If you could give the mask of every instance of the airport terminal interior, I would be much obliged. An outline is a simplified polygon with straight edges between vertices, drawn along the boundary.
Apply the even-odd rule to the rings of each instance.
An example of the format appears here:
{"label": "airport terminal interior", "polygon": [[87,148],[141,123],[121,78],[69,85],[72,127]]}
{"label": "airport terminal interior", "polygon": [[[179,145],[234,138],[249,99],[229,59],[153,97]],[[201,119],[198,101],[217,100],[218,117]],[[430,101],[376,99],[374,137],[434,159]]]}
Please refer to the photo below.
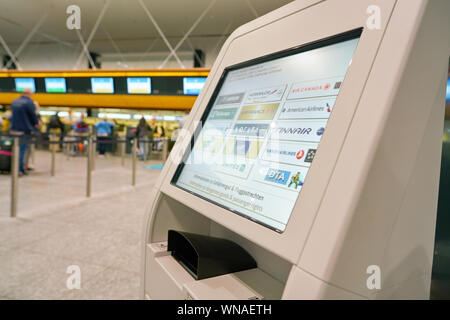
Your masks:
{"label": "airport terminal interior", "polygon": [[450,299],[450,2],[446,0],[184,0],[2,0],[0,8],[0,300],[181,300]]}

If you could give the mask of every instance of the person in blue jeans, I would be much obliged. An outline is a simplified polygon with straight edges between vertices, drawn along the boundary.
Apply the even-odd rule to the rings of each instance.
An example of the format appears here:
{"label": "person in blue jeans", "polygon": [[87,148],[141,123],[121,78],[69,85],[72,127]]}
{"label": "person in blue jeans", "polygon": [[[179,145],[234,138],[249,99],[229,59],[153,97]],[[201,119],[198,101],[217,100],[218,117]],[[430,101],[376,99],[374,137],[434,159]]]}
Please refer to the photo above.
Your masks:
{"label": "person in blue jeans", "polygon": [[113,122],[108,121],[107,117],[105,116],[102,121],[99,122],[95,125],[97,130],[97,136],[99,148],[99,152],[100,156],[104,156],[106,152],[107,148],[108,140],[111,138],[112,130],[115,125]]}
{"label": "person in blue jeans", "polygon": [[32,100],[33,94],[33,89],[25,88],[21,96],[13,101],[11,104],[11,109],[12,113],[11,122],[10,134],[14,136],[18,136],[20,141],[19,144],[19,171],[22,176],[26,174],[24,167],[24,157],[29,145],[30,135],[35,131],[38,124],[38,119],[36,114],[35,105]]}

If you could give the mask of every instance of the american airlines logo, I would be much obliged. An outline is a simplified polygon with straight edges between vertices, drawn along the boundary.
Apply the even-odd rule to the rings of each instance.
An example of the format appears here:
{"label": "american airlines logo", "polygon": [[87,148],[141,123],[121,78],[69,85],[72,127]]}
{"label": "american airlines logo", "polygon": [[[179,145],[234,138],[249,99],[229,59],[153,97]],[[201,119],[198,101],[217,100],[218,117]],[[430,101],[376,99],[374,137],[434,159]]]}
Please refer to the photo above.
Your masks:
{"label": "american airlines logo", "polygon": [[312,100],[308,99],[304,99],[296,101],[289,101],[284,104],[281,112],[278,119],[301,119],[305,118],[314,119],[323,119],[328,118],[333,108],[336,98],[334,97],[326,97],[328,98],[316,99]]}
{"label": "american airlines logo", "polygon": [[281,111],[284,113],[297,113],[316,112],[331,112],[331,106],[328,104],[325,105],[327,106],[317,106],[297,107],[285,108]]}

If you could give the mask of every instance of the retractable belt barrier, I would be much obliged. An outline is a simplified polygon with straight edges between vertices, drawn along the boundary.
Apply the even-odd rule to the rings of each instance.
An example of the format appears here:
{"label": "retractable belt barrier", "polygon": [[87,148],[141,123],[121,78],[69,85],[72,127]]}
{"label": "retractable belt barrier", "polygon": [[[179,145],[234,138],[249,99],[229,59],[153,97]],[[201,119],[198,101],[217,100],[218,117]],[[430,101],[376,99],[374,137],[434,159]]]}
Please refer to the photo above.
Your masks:
{"label": "retractable belt barrier", "polygon": [[[19,166],[19,161],[20,145],[28,145],[32,146],[29,152],[34,153],[34,145],[49,146],[49,150],[51,154],[51,168],[50,173],[52,177],[55,176],[56,168],[56,146],[79,146],[79,149],[84,150],[84,145],[87,144],[86,148],[87,160],[87,170],[86,197],[91,197],[92,177],[92,171],[95,170],[95,163],[96,145],[106,145],[117,144],[122,146],[121,153],[121,165],[125,166],[126,143],[132,143],[131,153],[132,169],[131,185],[136,186],[136,167],[138,144],[144,143],[153,146],[154,143],[162,142],[161,151],[161,160],[165,161],[168,156],[168,138],[157,138],[153,139],[134,137],[119,138],[111,137],[104,137],[101,139],[93,135],[81,135],[48,133],[27,135],[0,133],[0,152],[6,146],[10,150],[3,153],[11,157],[10,165],[11,181],[11,193],[10,216],[16,217],[17,213]],[[34,154],[29,154],[30,158],[34,160]],[[145,153],[144,160],[148,159]]]}

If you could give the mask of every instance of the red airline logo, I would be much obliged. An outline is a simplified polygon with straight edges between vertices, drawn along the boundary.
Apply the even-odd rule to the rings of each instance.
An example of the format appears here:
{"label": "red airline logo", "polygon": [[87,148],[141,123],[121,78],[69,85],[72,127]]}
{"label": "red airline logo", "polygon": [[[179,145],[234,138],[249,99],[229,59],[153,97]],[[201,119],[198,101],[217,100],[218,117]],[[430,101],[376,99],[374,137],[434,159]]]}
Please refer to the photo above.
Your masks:
{"label": "red airline logo", "polygon": [[296,155],[296,158],[300,160],[303,156],[304,156],[305,152],[304,150],[299,150]]}
{"label": "red airline logo", "polygon": [[326,85],[320,85],[309,87],[305,87],[292,89],[292,93],[297,93],[313,91],[324,90],[328,90],[331,86],[331,84],[329,83],[324,84]]}

